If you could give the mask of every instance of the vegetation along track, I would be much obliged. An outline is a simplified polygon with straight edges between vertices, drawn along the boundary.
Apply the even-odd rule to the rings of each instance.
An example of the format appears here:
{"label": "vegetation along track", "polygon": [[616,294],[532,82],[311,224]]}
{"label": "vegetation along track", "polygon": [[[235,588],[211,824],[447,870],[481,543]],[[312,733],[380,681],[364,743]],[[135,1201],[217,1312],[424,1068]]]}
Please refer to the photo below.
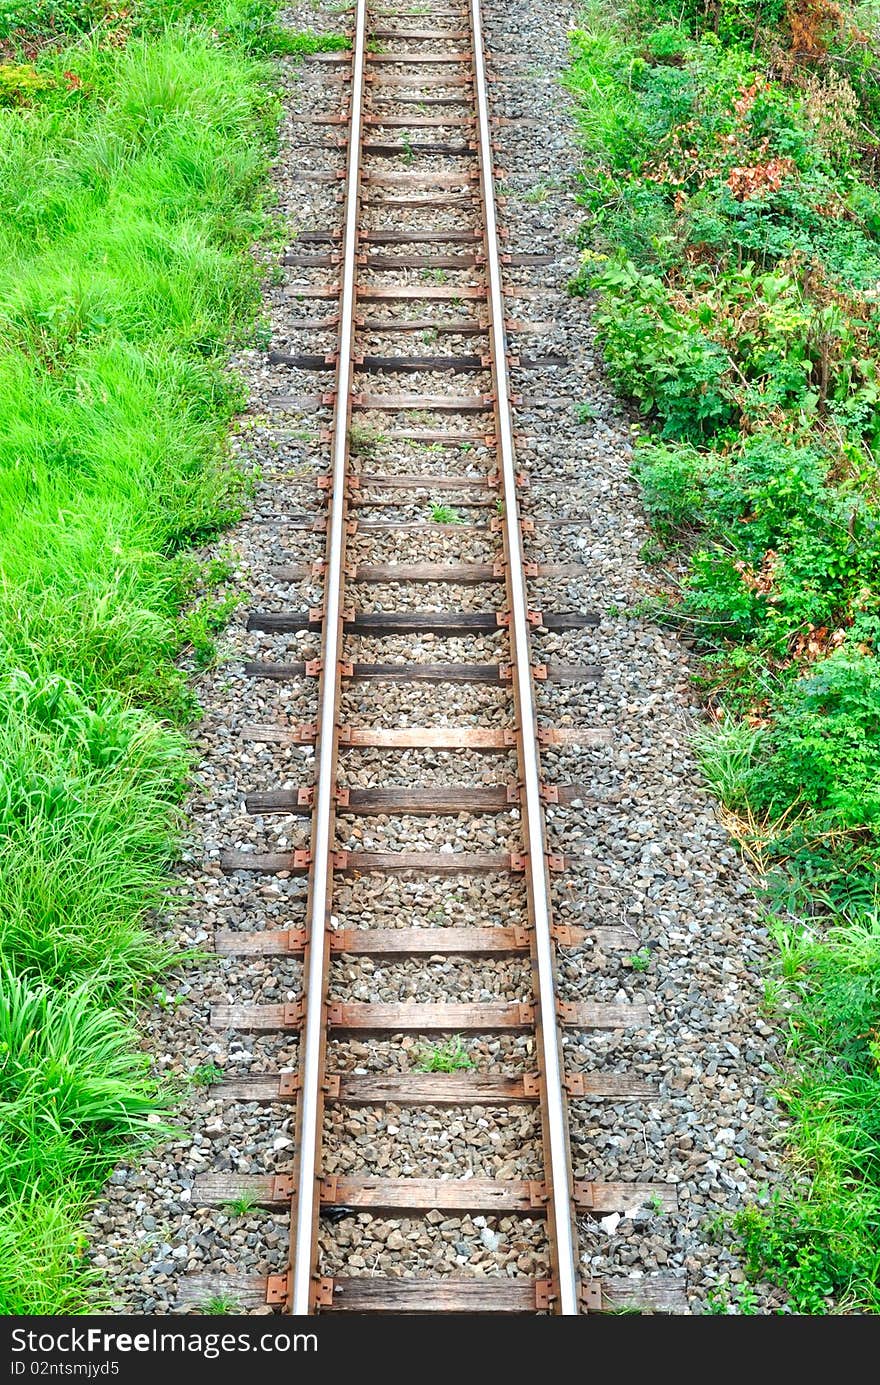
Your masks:
{"label": "vegetation along track", "polygon": [[[347,125],[343,171],[303,172],[305,181],[341,183],[340,223],[304,232],[285,259],[302,312],[288,348],[271,355],[307,391],[273,400],[280,411],[324,411],[325,557],[276,567],[268,576],[281,584],[323,583],[321,605],[251,612],[248,630],[281,636],[321,632],[321,658],[250,665],[253,678],[316,682],[317,721],[248,727],[253,741],[314,746],[314,781],[251,794],[249,812],[310,822],[310,837],[281,851],[228,850],[223,871],[308,877],[304,917],[286,929],[218,934],[222,954],[302,959],[302,996],[287,1003],[220,1005],[211,1014],[214,1029],[297,1035],[299,1070],[226,1081],[217,1090],[226,1101],[290,1101],[297,1112],[292,1166],[288,1172],[200,1174],[193,1195],[206,1203],[291,1206],[290,1257],[268,1276],[197,1275],[183,1281],[178,1309],[232,1299],[242,1308],[268,1303],[290,1312],[477,1312],[566,1314],[623,1307],[681,1311],[683,1279],[670,1275],[585,1281],[578,1266],[577,1219],[627,1210],[635,1200],[675,1207],[672,1184],[576,1182],[571,1172],[566,1096],[621,1100],[653,1095],[651,1088],[618,1072],[565,1075],[560,1030],[631,1029],[643,1020],[638,1004],[561,1002],[556,987],[556,950],[578,944],[577,929],[553,923],[553,902],[567,862],[549,848],[543,807],[582,797],[580,785],[545,781],[541,748],[607,742],[607,728],[537,726],[535,680],[593,681],[594,666],[541,664],[532,650],[533,632],[588,629],[598,616],[535,605],[534,590],[576,574],[576,565],[531,560],[534,524],[522,517],[509,366],[526,367],[535,380],[556,361],[536,353],[541,324],[505,316],[538,296],[515,276],[545,257],[507,248],[497,216],[480,4],[432,6],[427,14],[371,8],[358,0],[352,53],[326,55],[333,99],[311,117],[319,140]],[[533,1176],[437,1178],[429,1146],[407,1156],[405,1177],[327,1174],[326,1145],[358,1129],[357,1107],[520,1109],[522,1147],[515,1162]],[[364,1209],[438,1221],[455,1212],[523,1218],[542,1272],[471,1276],[345,1274],[345,1223]],[[375,878],[493,880],[484,926],[458,927],[441,911],[402,910],[395,927],[376,927],[356,912],[354,880]],[[346,970],[354,959],[400,974],[398,1002],[346,999]],[[413,783],[397,757],[449,750],[464,782]],[[478,1071],[467,1054],[471,1036],[500,1034],[506,1063]],[[382,758],[366,788],[349,783],[345,757],[369,750]],[[500,996],[459,970],[461,960],[488,959]],[[392,1053],[415,1037],[422,1070],[401,1070]],[[362,818],[375,819],[383,850],[360,850]],[[316,532],[310,519],[284,518],[306,547]],[[370,691],[392,685],[396,703],[371,708]],[[406,509],[437,495],[430,523]]]}

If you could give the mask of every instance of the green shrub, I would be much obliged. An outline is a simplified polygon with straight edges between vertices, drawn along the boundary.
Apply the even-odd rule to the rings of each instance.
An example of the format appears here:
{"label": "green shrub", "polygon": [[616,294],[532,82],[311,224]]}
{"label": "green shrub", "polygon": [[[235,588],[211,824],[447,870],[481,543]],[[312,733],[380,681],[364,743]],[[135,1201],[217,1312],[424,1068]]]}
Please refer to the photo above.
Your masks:
{"label": "green shrub", "polygon": [[52,88],[55,82],[45,73],[38,72],[32,64],[16,64],[0,62],[0,106],[16,106],[27,105],[36,96]]}
{"label": "green shrub", "polygon": [[[880,104],[874,34],[856,30],[847,10],[787,10],[755,0],[649,7],[636,0],[622,15],[595,7],[573,42],[569,83],[577,101],[586,156],[581,178],[583,266],[573,289],[598,291],[596,319],[610,377],[639,406],[646,425],[633,464],[655,532],[654,557],[675,556],[676,598],[655,606],[660,619],[686,626],[702,659],[698,682],[715,715],[696,743],[705,778],[738,820],[738,833],[767,871],[766,895],[779,938],[784,1023],[792,1060],[782,1078],[796,1175],[771,1201],[749,1207],[735,1221],[748,1272],[774,1280],[795,1312],[880,1311],[880,1039],[880,948],[876,914],[880,897],[880,308],[880,199],[873,175]],[[804,34],[814,25],[816,63],[805,48],[786,59],[792,15]]]}
{"label": "green shrub", "polygon": [[814,666],[809,676],[798,680],[788,690],[777,711],[770,736],[768,756],[752,783],[751,799],[756,806],[774,816],[781,816],[791,805],[802,804],[820,815],[828,829],[866,828],[876,830],[880,825],[880,669],[877,659],[842,650]]}
{"label": "green shrub", "polygon": [[590,275],[590,285],[600,290],[600,300],[595,316],[608,370],[617,385],[636,399],[644,413],[655,412],[662,423],[663,437],[695,439],[712,434],[734,419],[734,406],[725,382],[730,363],[724,351],[699,326],[672,308],[660,278],[640,272],[633,263],[607,264]]}

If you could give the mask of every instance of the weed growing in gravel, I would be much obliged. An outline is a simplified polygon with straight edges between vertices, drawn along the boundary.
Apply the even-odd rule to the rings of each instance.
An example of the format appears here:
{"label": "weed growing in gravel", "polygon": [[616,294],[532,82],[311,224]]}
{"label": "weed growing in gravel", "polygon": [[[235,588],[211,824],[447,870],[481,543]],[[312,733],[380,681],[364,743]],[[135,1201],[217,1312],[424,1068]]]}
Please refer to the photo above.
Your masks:
{"label": "weed growing in gravel", "polygon": [[707,1304],[703,1315],[755,1315],[757,1311],[757,1300],[754,1290],[747,1284],[736,1284],[731,1292],[729,1283],[725,1281],[707,1292]]}
{"label": "weed growing in gravel", "polygon": [[223,1207],[230,1215],[238,1217],[246,1216],[256,1208],[259,1204],[258,1199],[251,1194],[244,1194],[223,1203]]}
{"label": "weed growing in gravel", "polygon": [[522,195],[524,201],[533,205],[539,205],[546,201],[554,185],[551,181],[541,180],[530,188],[524,191]]}
{"label": "weed growing in gravel", "polygon": [[318,34],[313,32],[297,33],[278,28],[272,32],[271,39],[267,44],[264,51],[281,55],[308,56],[321,52],[343,51],[351,48],[351,40],[344,34]]}
{"label": "weed growing in gravel", "polygon": [[236,593],[229,593],[219,601],[213,602],[204,601],[191,608],[181,622],[181,635],[185,642],[181,654],[190,654],[195,667],[202,670],[214,666],[217,656],[217,645],[214,636],[224,628],[242,600]]}
{"label": "weed growing in gravel", "polygon": [[423,1051],[419,1057],[418,1070],[425,1072],[450,1072],[473,1069],[476,1065],[465,1048],[461,1036],[456,1035]]}
{"label": "weed growing in gravel", "polygon": [[652,958],[652,954],[649,948],[641,948],[636,953],[632,954],[626,959],[628,964],[631,969],[637,972],[645,972],[650,969]]}
{"label": "weed growing in gravel", "polygon": [[204,1315],[233,1316],[241,1313],[241,1309],[236,1300],[229,1296],[223,1295],[216,1295],[205,1302],[201,1310]]}
{"label": "weed growing in gravel", "polygon": [[207,1087],[218,1084],[224,1080],[224,1069],[216,1063],[210,1063],[197,1066],[189,1075],[190,1082],[196,1087]]}
{"label": "weed growing in gravel", "polygon": [[648,565],[655,565],[667,561],[670,555],[670,546],[652,536],[648,538],[639,550],[639,557],[642,562]]}
{"label": "weed growing in gravel", "polygon": [[362,456],[374,456],[385,440],[383,435],[378,431],[356,424],[351,424],[349,428],[349,444],[353,453]]}
{"label": "weed growing in gravel", "polygon": [[430,508],[430,521],[439,524],[461,524],[465,522],[458,510],[451,506],[438,502],[432,502]]}

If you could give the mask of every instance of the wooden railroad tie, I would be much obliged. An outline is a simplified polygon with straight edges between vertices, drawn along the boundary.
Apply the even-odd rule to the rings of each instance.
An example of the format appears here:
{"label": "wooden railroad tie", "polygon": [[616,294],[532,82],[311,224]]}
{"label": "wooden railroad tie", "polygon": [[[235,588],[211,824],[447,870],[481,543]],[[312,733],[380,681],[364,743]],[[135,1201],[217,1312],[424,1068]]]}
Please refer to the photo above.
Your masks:
{"label": "wooden railroad tie", "polygon": [[[431,1211],[466,1212],[488,1215],[518,1213],[532,1217],[545,1214],[549,1193],[541,1180],[383,1178],[379,1177],[329,1175],[320,1180],[321,1206],[397,1214],[423,1214]],[[667,1214],[678,1210],[677,1185],[660,1182],[573,1182],[572,1202],[577,1212],[600,1215],[634,1212],[649,1204]],[[205,1174],[196,1176],[193,1199],[199,1205],[222,1205],[244,1196],[260,1207],[288,1204],[294,1194],[293,1180],[286,1174]]]}
{"label": "wooden railroad tie", "polygon": [[[530,951],[531,929],[526,926],[498,926],[489,927],[466,926],[379,928],[340,927],[330,932],[331,953],[370,956],[462,955],[486,956],[498,953],[521,953]],[[218,954],[275,956],[302,955],[307,935],[301,927],[250,932],[223,930],[215,934],[214,945]],[[553,937],[560,947],[575,948],[593,945],[607,951],[633,950],[633,931],[625,927],[603,926],[590,929],[553,925]]]}
{"label": "wooden railroad tie", "polygon": [[[510,1315],[531,1315],[551,1310],[556,1290],[548,1279],[427,1277],[411,1278],[361,1276],[353,1278],[322,1278],[317,1287],[319,1312],[387,1314],[433,1314],[466,1313]],[[633,1311],[686,1315],[688,1306],[685,1276],[671,1272],[659,1272],[637,1278],[611,1276],[581,1284],[581,1307],[588,1312],[614,1312]],[[243,1310],[286,1303],[289,1295],[289,1274],[261,1275],[208,1273],[184,1277],[180,1283],[176,1305],[178,1312],[201,1309],[215,1297],[232,1298]]]}
{"label": "wooden railroad tie", "polygon": [[[326,1101],[351,1106],[373,1106],[390,1105],[417,1108],[423,1106],[458,1108],[474,1105],[490,1106],[533,1105],[539,1101],[539,1081],[535,1074],[512,1077],[467,1072],[431,1074],[410,1073],[328,1074],[324,1084]],[[572,1074],[567,1078],[568,1092],[572,1100],[635,1102],[657,1100],[657,1085],[622,1073],[595,1073]],[[224,1079],[211,1090],[219,1100],[228,1102],[289,1103],[296,1100],[298,1093],[298,1073],[278,1072],[249,1077]]]}
{"label": "wooden railroad tie", "polygon": [[[511,730],[463,727],[355,727],[344,725],[338,729],[337,742],[340,749],[367,748],[388,748],[469,749],[487,752],[501,752],[516,747],[515,733]],[[598,747],[612,745],[614,738],[613,730],[603,727],[566,727],[562,728],[538,728],[539,744],[546,746],[565,746]],[[241,731],[243,739],[254,742],[269,743],[315,745],[318,730],[314,723],[295,725],[245,725]],[[252,669],[282,666],[251,665]]]}
{"label": "wooden railroad tie", "polygon": [[[483,1033],[529,1030],[535,1025],[535,1010],[531,1002],[512,1002],[471,1004],[406,1002],[398,1003],[344,1002],[327,1005],[327,1021],[330,1028],[342,1032],[403,1033]],[[214,1006],[209,1025],[217,1031],[234,1030],[265,1033],[300,1029],[304,1015],[302,1001],[283,1004],[232,1004]],[[559,1020],[567,1028],[604,1030],[646,1028],[651,1020],[648,1006],[638,1003],[579,1002],[559,1004]]]}
{"label": "wooden railroad tie", "polygon": [[[502,611],[471,612],[441,611],[364,612],[351,609],[343,610],[344,627],[347,633],[380,635],[387,634],[431,633],[450,636],[499,633],[509,621],[509,614]],[[247,621],[247,630],[273,633],[291,633],[306,629],[319,631],[323,623],[323,609],[316,608],[302,612],[252,612]],[[602,618],[596,613],[571,612],[529,611],[529,621],[534,627],[558,632],[597,627]]]}

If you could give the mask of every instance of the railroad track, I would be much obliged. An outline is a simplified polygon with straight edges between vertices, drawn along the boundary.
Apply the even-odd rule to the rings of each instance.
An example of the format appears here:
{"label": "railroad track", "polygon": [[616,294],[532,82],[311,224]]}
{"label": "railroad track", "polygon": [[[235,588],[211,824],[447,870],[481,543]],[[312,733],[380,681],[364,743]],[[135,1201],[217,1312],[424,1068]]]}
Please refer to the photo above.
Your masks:
{"label": "railroad track", "polygon": [[[508,247],[498,217],[480,0],[397,11],[357,1],[352,53],[336,58],[349,111],[313,115],[320,141],[342,129],[341,224],[303,233],[285,259],[303,315],[271,360],[296,381],[318,379],[320,393],[278,397],[279,410],[327,410],[323,559],[273,567],[274,584],[322,584],[320,606],[251,612],[247,628],[275,636],[320,635],[320,658],[249,664],[248,674],[277,684],[311,679],[317,690],[315,722],[249,728],[251,740],[314,747],[314,776],[292,787],[250,786],[249,812],[310,820],[309,846],[272,852],[227,851],[224,871],[308,877],[305,913],[285,930],[219,933],[216,948],[227,955],[304,959],[301,996],[285,1003],[216,1006],[214,1029],[298,1035],[299,1068],[221,1084],[222,1099],[295,1104],[294,1155],[289,1172],[199,1175],[196,1197],[216,1205],[241,1197],[291,1212],[290,1261],[268,1276],[199,1275],[184,1283],[178,1307],[196,1309],[219,1291],[246,1308],[268,1303],[290,1313],[547,1313],[567,1315],[626,1307],[679,1311],[683,1284],[671,1278],[590,1280],[581,1273],[577,1223],[649,1200],[675,1207],[671,1185],[585,1181],[573,1176],[567,1101],[650,1099],[653,1088],[618,1072],[565,1074],[563,1032],[632,1029],[647,1018],[638,1005],[561,1000],[557,988],[557,953],[584,941],[578,929],[553,922],[554,895],[567,863],[548,843],[545,806],[576,803],[588,787],[546,782],[540,755],[547,747],[595,745],[611,739],[605,730],[537,725],[535,682],[596,680],[601,670],[585,665],[547,665],[532,654],[535,631],[575,631],[599,623],[596,614],[536,607],[530,591],[543,582],[578,577],[577,564],[533,561],[534,525],[521,512],[528,479],[517,470],[511,369],[552,370],[554,357],[539,354],[540,325],[509,318],[508,311],[539,296],[503,278],[548,258]],[[358,1109],[434,1111],[442,1124],[453,1111],[503,1108],[524,1110],[535,1176],[438,1178],[406,1161],[406,1176],[327,1173],[327,1120],[343,1131]],[[409,1221],[463,1212],[484,1219],[512,1217],[543,1228],[543,1273],[327,1273],[334,1228],[366,1211]],[[429,911],[379,928],[355,911],[350,883],[367,877],[496,882],[486,919],[460,925]],[[502,1063],[428,1072],[399,1059],[443,1037],[501,1035]],[[435,996],[437,959],[453,964],[472,958],[510,969],[512,998]],[[337,998],[336,973],[353,957],[404,974],[399,1002]],[[424,753],[435,765],[462,764],[471,782],[407,782],[408,770]],[[365,818],[406,849],[359,848]],[[372,715],[370,697],[389,684],[400,698],[396,717]],[[346,759],[370,754],[373,784],[349,784]],[[462,699],[470,689],[494,691],[489,716]],[[428,521],[412,513],[438,495],[448,504]],[[337,1061],[354,1035],[359,1063]],[[477,824],[489,822],[483,850],[472,849]],[[335,182],[335,170],[302,177]]]}

